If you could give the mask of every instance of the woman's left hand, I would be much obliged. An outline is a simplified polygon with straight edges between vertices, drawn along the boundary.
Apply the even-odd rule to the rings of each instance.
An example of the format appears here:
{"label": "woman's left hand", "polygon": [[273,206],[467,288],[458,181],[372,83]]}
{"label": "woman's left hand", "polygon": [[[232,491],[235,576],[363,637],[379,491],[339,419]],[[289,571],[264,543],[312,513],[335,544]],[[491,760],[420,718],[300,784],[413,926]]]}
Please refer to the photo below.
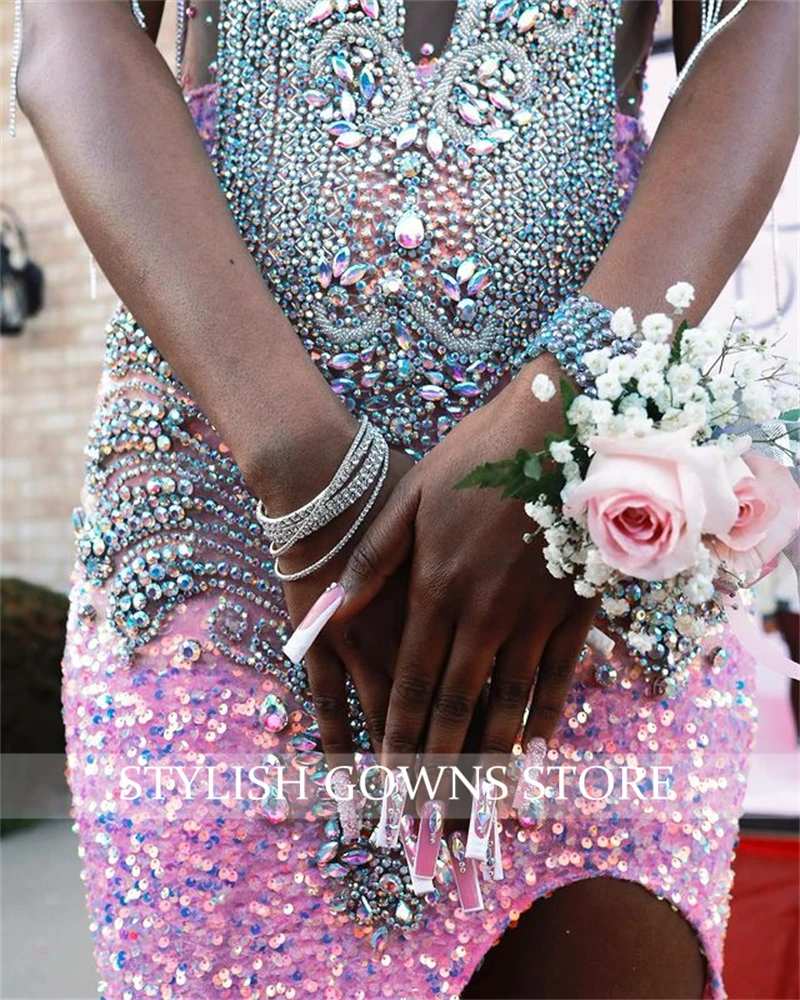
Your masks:
{"label": "woman's left hand", "polygon": [[534,527],[519,501],[503,499],[499,490],[453,488],[474,466],[506,457],[522,447],[540,451],[547,433],[562,428],[559,396],[539,404],[529,389],[534,373],[545,370],[558,385],[560,371],[549,356],[531,364],[495,398],[468,416],[401,480],[376,519],[355,548],[340,579],[346,596],[334,619],[347,619],[365,606],[412,555],[406,619],[396,663],[383,744],[383,759],[393,764],[407,762],[418,752],[452,756],[461,752],[473,713],[491,673],[491,683],[481,748],[483,753],[509,754],[519,736],[524,713],[535,680],[533,703],[525,731],[525,742],[537,735],[548,739],[559,720],[575,667],[596,609],[596,603],[577,597],[570,580],[555,580],[548,572],[538,537],[526,545],[522,536]]}

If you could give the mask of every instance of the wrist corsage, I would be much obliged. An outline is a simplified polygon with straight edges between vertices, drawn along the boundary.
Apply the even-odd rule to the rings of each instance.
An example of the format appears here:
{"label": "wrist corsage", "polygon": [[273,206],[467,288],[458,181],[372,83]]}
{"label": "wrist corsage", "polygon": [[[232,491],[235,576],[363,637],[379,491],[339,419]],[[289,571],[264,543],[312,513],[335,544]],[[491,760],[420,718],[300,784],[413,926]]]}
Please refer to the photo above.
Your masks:
{"label": "wrist corsage", "polygon": [[[774,568],[779,553],[792,541],[800,523],[800,492],[796,480],[800,413],[796,365],[774,355],[770,341],[748,329],[740,314],[727,329],[710,325],[691,329],[679,316],[694,298],[693,286],[681,281],[666,292],[673,314],[649,314],[638,327],[628,307],[611,312],[582,295],[565,300],[535,340],[534,352],[551,351],[566,373],[560,384],[565,429],[548,435],[540,452],[518,451],[516,457],[475,468],[458,486],[503,487],[505,495],[520,499],[536,527],[525,539],[543,535],[545,565],[554,578],[572,577],[578,595],[602,598],[601,612],[610,632],[621,638],[657,693],[669,693],[679,684],[705,637],[727,618],[735,595]],[[538,373],[532,383],[533,394],[543,401],[554,397],[556,388],[549,376]]]}

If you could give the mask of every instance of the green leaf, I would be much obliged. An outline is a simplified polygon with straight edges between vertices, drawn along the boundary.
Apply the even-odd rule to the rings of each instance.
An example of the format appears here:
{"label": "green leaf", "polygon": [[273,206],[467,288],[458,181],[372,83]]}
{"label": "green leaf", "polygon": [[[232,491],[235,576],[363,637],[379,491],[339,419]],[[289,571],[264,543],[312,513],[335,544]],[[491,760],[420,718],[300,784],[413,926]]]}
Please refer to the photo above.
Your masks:
{"label": "green leaf", "polygon": [[518,467],[518,462],[515,458],[484,464],[473,469],[461,480],[455,484],[455,488],[459,489],[475,487],[498,487],[503,486],[511,479]]}
{"label": "green leaf", "polygon": [[522,467],[523,476],[533,480],[538,480],[542,473],[542,462],[539,454],[529,454]]}
{"label": "green leaf", "polygon": [[681,345],[684,332],[689,328],[688,322],[684,319],[680,324],[676,332],[672,345],[669,359],[671,364],[679,363],[681,355]]}
{"label": "green leaf", "polygon": [[563,377],[560,380],[560,387],[562,403],[562,412],[566,422],[566,416],[573,402],[579,393],[570,379]]}
{"label": "green leaf", "polygon": [[780,420],[786,423],[795,423],[800,422],[800,409],[795,409],[789,410],[779,415]]}

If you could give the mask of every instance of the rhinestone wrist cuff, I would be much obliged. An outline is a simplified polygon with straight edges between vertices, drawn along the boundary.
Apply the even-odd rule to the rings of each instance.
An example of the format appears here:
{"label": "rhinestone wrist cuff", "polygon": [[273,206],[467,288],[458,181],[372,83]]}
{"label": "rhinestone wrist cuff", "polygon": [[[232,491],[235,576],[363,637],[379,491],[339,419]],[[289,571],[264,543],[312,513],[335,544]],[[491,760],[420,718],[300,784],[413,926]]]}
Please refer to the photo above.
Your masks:
{"label": "rhinestone wrist cuff", "polygon": [[617,338],[611,330],[612,311],[585,295],[580,294],[566,298],[545,323],[532,343],[525,361],[531,360],[545,350],[552,353],[563,369],[573,377],[586,395],[595,396],[594,377],[583,360],[586,353],[603,348],[610,350],[612,356],[628,352],[634,348],[633,342]]}

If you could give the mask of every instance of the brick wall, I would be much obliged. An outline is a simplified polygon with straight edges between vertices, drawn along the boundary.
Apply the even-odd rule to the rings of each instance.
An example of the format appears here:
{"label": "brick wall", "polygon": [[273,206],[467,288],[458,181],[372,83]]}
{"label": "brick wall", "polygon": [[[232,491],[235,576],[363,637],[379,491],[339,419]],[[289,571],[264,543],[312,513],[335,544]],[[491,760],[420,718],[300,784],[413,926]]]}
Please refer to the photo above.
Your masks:
{"label": "brick wall", "polygon": [[61,590],[67,589],[73,554],[71,510],[78,501],[83,469],[83,448],[103,354],[103,329],[117,297],[99,272],[96,299],[90,297],[88,250],[68,213],[29,122],[18,114],[16,138],[8,137],[8,75],[13,27],[13,2],[2,0],[0,7],[0,51],[2,58],[0,97],[0,130],[1,199],[19,214],[27,231],[30,255],[45,271],[45,309],[28,323],[20,337],[2,337],[0,396],[2,403],[2,576],[17,576]]}

